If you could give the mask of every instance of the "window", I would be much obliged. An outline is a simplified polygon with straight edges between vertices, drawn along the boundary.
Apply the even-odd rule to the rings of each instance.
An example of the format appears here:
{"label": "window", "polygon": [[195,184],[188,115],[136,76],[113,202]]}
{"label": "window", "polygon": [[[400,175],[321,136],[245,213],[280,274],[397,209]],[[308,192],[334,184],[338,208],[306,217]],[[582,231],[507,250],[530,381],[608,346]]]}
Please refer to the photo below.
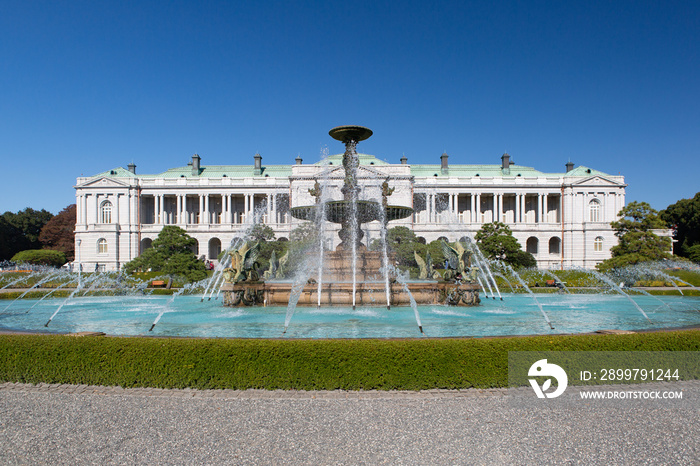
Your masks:
{"label": "window", "polygon": [[600,200],[594,199],[589,202],[590,220],[592,222],[601,222],[601,205]]}
{"label": "window", "polygon": [[97,241],[97,249],[99,254],[106,254],[108,251],[108,247],[107,240],[103,238],[102,238]]}
{"label": "window", "polygon": [[538,252],[538,239],[535,237],[531,237],[527,239],[526,244],[526,252],[536,255]]}
{"label": "window", "polygon": [[107,224],[112,223],[112,205],[110,201],[104,201],[100,207],[100,223]]}
{"label": "window", "polygon": [[603,251],[603,245],[604,241],[602,237],[596,237],[594,241],[594,251],[599,252]]}
{"label": "window", "polygon": [[549,253],[559,255],[560,253],[560,242],[561,244],[560,238],[556,237],[552,237],[549,242]]}

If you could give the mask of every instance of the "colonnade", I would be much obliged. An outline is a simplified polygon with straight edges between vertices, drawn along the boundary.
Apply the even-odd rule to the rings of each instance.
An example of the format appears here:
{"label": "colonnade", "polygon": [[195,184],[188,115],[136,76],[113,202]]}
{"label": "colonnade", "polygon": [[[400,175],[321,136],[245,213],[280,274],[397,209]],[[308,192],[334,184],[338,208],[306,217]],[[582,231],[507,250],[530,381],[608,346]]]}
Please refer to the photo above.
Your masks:
{"label": "colonnade", "polygon": [[[453,219],[462,223],[484,223],[492,221],[498,221],[506,223],[556,223],[561,221],[561,197],[559,193],[510,193],[506,192],[484,193],[480,192],[470,193],[442,193],[435,191],[420,192],[416,191],[415,195],[425,195],[425,215],[421,217],[419,223],[438,223],[440,214],[446,213]],[[460,200],[466,199],[467,209],[460,210]],[[549,213],[550,207],[555,214],[551,219]],[[447,201],[444,205],[438,205],[438,198],[443,202]]]}
{"label": "colonnade", "polygon": [[[153,196],[153,206],[154,210],[153,223],[158,224],[198,224],[245,223],[251,214],[264,216],[265,223],[285,223],[286,217],[278,215],[277,200],[278,193],[249,193],[205,194],[200,193],[196,194],[157,194]],[[264,206],[264,210],[260,210],[260,206]],[[243,205],[239,206],[241,200]]]}

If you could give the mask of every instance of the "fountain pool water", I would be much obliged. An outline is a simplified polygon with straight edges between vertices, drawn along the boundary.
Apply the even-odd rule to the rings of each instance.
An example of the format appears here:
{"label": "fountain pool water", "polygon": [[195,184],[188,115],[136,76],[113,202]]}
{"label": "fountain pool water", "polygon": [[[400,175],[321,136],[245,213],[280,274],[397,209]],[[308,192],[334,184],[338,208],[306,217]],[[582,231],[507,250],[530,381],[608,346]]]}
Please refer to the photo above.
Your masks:
{"label": "fountain pool water", "polygon": [[[257,307],[223,308],[219,300],[201,301],[201,295],[182,295],[175,299],[171,296],[80,297],[67,301],[47,329],[43,325],[65,299],[47,299],[37,304],[38,299],[23,299],[0,315],[0,329],[60,333],[94,331],[112,335],[247,338],[282,338],[287,307]],[[662,296],[656,297],[634,296],[634,300],[649,316],[651,323],[623,296],[608,294],[538,294],[538,302],[545,309],[555,328],[551,331],[542,318],[541,311],[528,294],[504,294],[504,300],[484,300],[479,307],[454,307],[442,305],[418,306],[425,334],[429,337],[471,337],[565,333],[584,333],[604,329],[636,330],[660,328],[673,328],[700,325],[700,297]],[[385,307],[358,306],[354,311],[351,306],[337,307],[297,307],[294,321],[283,338],[404,338],[417,336],[414,310],[410,307],[393,306],[389,312]],[[155,318],[162,315],[152,332],[148,331]]]}

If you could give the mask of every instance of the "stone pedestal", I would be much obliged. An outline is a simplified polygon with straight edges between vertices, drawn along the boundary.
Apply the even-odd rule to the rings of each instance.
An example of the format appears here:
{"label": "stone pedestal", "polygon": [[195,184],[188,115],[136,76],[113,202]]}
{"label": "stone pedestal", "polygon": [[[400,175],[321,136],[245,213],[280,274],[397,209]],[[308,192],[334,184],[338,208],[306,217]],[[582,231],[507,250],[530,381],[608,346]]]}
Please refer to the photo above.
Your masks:
{"label": "stone pedestal", "polygon": [[[434,305],[445,304],[461,306],[472,306],[480,303],[479,286],[474,284],[461,284],[432,281],[409,282],[406,286],[394,283],[390,285],[390,306],[409,306],[411,302],[406,287],[418,305]],[[236,307],[243,306],[285,306],[289,303],[293,284],[288,282],[249,283],[227,284],[222,285],[224,305]],[[351,306],[353,302],[352,283],[328,283],[321,286],[321,306]],[[385,286],[383,282],[358,282],[355,297],[356,306],[387,306]],[[308,284],[303,288],[298,301],[299,306],[314,306],[318,304],[318,284]]]}

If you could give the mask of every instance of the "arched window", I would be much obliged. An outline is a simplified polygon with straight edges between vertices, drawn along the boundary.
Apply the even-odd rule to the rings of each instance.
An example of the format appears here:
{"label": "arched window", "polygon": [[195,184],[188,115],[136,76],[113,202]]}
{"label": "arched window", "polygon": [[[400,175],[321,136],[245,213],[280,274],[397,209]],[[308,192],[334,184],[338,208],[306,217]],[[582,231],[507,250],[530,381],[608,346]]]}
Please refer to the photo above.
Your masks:
{"label": "arched window", "polygon": [[589,217],[591,222],[601,222],[601,204],[598,199],[594,199],[590,201],[589,206],[590,217]]}
{"label": "arched window", "polygon": [[100,238],[97,242],[97,252],[100,254],[106,254],[108,251],[108,244],[106,239],[102,238]]}
{"label": "arched window", "polygon": [[535,237],[531,237],[527,239],[526,244],[526,252],[536,255],[538,252],[538,239]]}
{"label": "arched window", "polygon": [[598,252],[603,251],[603,247],[604,241],[602,237],[596,237],[594,240],[594,251]]}
{"label": "arched window", "polygon": [[104,201],[100,207],[100,223],[107,224],[112,223],[112,203],[109,201]]}
{"label": "arched window", "polygon": [[142,253],[147,249],[151,248],[152,246],[152,240],[149,238],[143,238],[141,242],[141,249],[140,253]]}
{"label": "arched window", "polygon": [[560,253],[560,245],[561,241],[560,238],[556,237],[552,237],[549,241],[549,253],[559,255]]}
{"label": "arched window", "polygon": [[221,251],[221,241],[217,238],[212,238],[209,242],[209,250],[208,259],[211,260],[217,260],[219,255]]}

